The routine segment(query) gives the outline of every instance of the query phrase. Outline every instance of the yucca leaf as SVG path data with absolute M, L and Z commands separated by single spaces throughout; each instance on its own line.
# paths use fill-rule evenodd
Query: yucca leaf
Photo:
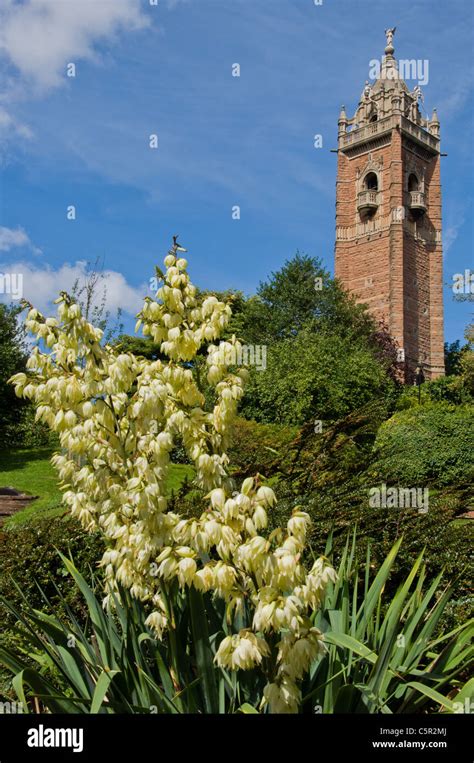
M 334 713 L 368 713 L 369 711 L 367 705 L 363 699 L 363 693 L 360 688 L 353 685 L 345 685 L 340 688 L 336 697 L 333 710 Z
M 436 702 L 449 710 L 453 711 L 453 702 L 449 699 L 440 694 L 439 692 L 419 682 L 411 682 L 407 684 L 407 686 L 414 689 L 418 692 L 424 695 L 430 699 Z
M 106 637 L 108 629 L 108 624 L 102 608 L 90 587 L 82 575 L 71 561 L 61 553 L 58 553 L 65 567 L 74 580 L 78 588 L 82 594 L 87 604 L 98 646 L 104 665 L 109 665 L 111 661 L 111 655 L 110 644 Z
M 203 595 L 191 586 L 188 593 L 188 597 L 190 606 L 192 633 L 193 633 L 193 644 L 196 656 L 197 668 L 202 679 L 204 705 L 206 713 L 217 713 L 219 710 L 219 700 L 216 682 L 216 671 L 213 660 L 213 655 L 210 646 L 209 640 L 208 623 L 205 608 Z
M 464 703 L 466 699 L 472 700 L 474 697 L 474 678 L 471 678 L 463 687 L 455 697 L 454 700 L 456 702 L 460 702 Z
M 23 688 L 25 684 L 29 687 L 34 697 L 40 698 L 52 713 L 66 713 L 85 712 L 85 707 L 83 704 L 83 700 L 79 698 L 81 704 L 78 710 L 73 699 L 65 696 L 58 696 L 54 685 L 36 671 L 27 667 L 22 670 L 17 679 L 16 684 L 22 687 L 22 696 L 25 696 Z
M 254 707 L 248 703 L 244 703 L 238 708 L 237 713 L 250 714 L 259 714 L 258 710 Z
M 179 710 L 174 702 L 173 702 L 163 693 L 161 689 L 156 683 L 149 675 L 144 672 L 142 672 L 144 679 L 149 686 L 153 691 L 158 700 L 161 704 L 162 708 L 162 712 L 166 712 L 175 714 L 180 712 Z
M 115 670 L 110 670 L 108 671 L 103 671 L 100 676 L 96 684 L 92 700 L 90 711 L 91 714 L 97 714 L 99 711 L 105 699 L 109 686 L 115 675 L 116 675 L 121 671 Z
M 354 652 L 365 659 L 372 664 L 377 663 L 378 655 L 372 650 L 347 634 L 330 631 L 324 635 L 324 639 L 325 641 L 335 645 Z
M 29 713 L 29 709 L 27 699 L 25 695 L 24 686 L 24 670 L 22 670 L 14 676 L 12 680 L 12 686 L 22 705 L 23 712 L 26 714 Z
M 389 576 L 392 567 L 399 550 L 403 538 L 400 538 L 391 549 L 381 566 L 373 582 L 368 589 L 358 613 L 358 621 L 363 623 L 369 620 L 376 607 Z

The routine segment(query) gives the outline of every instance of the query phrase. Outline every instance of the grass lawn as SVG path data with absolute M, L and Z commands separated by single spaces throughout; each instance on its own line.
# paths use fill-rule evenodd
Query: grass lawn
M 15 526 L 26 522 L 33 517 L 44 517 L 57 515 L 64 512 L 64 508 L 60 505 L 61 493 L 58 487 L 56 474 L 49 460 L 52 454 L 51 449 L 47 447 L 31 449 L 7 451 L 0 451 L 0 487 L 11 487 L 27 494 L 40 496 L 39 498 L 7 520 L 4 527 Z
M 0 487 L 11 487 L 27 494 L 40 496 L 35 501 L 6 520 L 3 528 L 7 529 L 24 524 L 32 519 L 50 517 L 64 513 L 65 509 L 61 504 L 61 493 L 58 487 L 56 473 L 51 464 L 50 459 L 53 451 L 47 447 L 42 448 L 8 451 L 0 451 Z M 168 492 L 177 491 L 187 475 L 190 480 L 195 472 L 192 466 L 181 464 L 171 465 L 168 483 Z

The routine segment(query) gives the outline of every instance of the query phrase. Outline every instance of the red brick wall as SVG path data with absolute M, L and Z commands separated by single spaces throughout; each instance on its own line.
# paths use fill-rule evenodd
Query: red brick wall
M 426 377 L 444 374 L 442 283 L 442 253 L 440 244 L 422 242 L 405 230 L 401 221 L 391 223 L 389 230 L 377 231 L 354 239 L 335 241 L 335 274 L 349 291 L 357 295 L 358 301 L 366 303 L 375 317 L 385 319 L 392 335 L 405 352 L 410 367 L 416 366 L 419 360 L 424 361 Z M 441 193 L 438 156 L 425 161 L 402 146 L 401 132 L 393 129 L 390 144 L 370 151 L 373 161 L 383 160 L 380 172 L 379 196 L 380 205 L 376 213 L 377 218 L 387 217 L 395 209 L 403 207 L 407 201 L 405 171 L 410 163 L 421 177 L 421 168 L 425 169 L 425 192 L 427 196 L 427 210 L 422 222 L 434 230 L 441 230 Z M 336 190 L 336 226 L 351 227 L 360 221 L 357 205 L 357 171 L 362 174 L 369 158 L 369 152 L 350 159 L 339 150 Z

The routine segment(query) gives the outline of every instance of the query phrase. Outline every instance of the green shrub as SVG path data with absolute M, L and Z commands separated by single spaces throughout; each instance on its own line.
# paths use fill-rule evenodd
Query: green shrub
M 375 481 L 379 479 L 389 484 L 398 484 L 410 486 L 425 486 L 429 484 L 461 486 L 472 484 L 474 473 L 474 405 L 453 406 L 443 403 L 434 403 L 413 408 L 397 413 L 380 427 L 375 444 L 375 461 L 368 473 Z
M 26 606 L 21 612 L 8 602 L 3 602 L 18 620 L 28 652 L 15 646 L 0 647 L 0 661 L 14 678 L 11 686 L 28 713 L 40 704 L 52 713 L 254 713 L 260 711 L 264 679 L 259 669 L 229 671 L 217 666 L 213 656 L 230 626 L 220 599 L 189 590 L 175 593 L 173 606 L 176 626 L 159 642 L 146 626 L 146 607 L 122 588 L 114 610 L 107 612 L 102 609 L 101 596 L 91 588 L 72 562 L 63 557 L 63 562 L 74 581 L 75 588 L 84 598 L 89 615 L 84 626 L 66 617 L 45 614 Z M 387 585 L 400 545 L 398 541 L 376 571 L 369 551 L 358 561 L 354 544 L 346 544 L 339 566 L 337 583 L 330 583 L 319 610 L 311 615 L 311 622 L 323 632 L 328 649 L 315 659 L 303 684 L 303 711 L 326 713 L 456 711 L 455 701 L 463 702 L 473 682 L 465 683 L 465 674 L 471 652 L 468 644 L 473 625 L 468 623 L 445 635 L 437 636 L 436 629 L 452 593 L 440 587 L 441 576 L 427 583 L 420 553 L 399 590 L 392 596 Z M 238 617 L 242 627 L 248 614 L 245 609 Z M 330 541 L 325 551 L 331 555 Z
M 11 447 L 27 448 L 44 447 L 54 448 L 59 446 L 59 440 L 57 434 L 51 431 L 45 424 L 35 421 L 35 408 L 31 405 L 25 405 L 22 410 L 20 420 L 15 430 L 15 435 L 11 439 Z
M 227 452 L 230 459 L 231 466 L 244 476 L 259 473 L 267 477 L 271 476 L 274 469 L 280 468 L 288 454 L 288 450 L 299 432 L 297 427 L 284 426 L 276 424 L 264 424 L 239 418 L 231 425 L 230 438 L 230 445 Z
M 266 371 L 261 373 L 252 368 L 250 381 L 246 390 L 241 409 L 245 417 L 259 421 L 295 425 L 318 419 L 328 422 L 333 422 L 382 394 L 391 395 L 394 389 L 394 384 L 389 377 L 384 366 L 376 357 L 375 350 L 369 346 L 365 340 L 336 334 L 328 329 L 316 330 L 312 327 L 305 327 L 295 336 L 269 345 Z
M 63 598 L 79 616 L 82 610 L 82 603 L 69 577 L 65 575 L 64 568 L 58 555 L 58 550 L 67 555 L 72 554 L 78 567 L 89 580 L 90 570 L 95 568 L 103 552 L 103 542 L 99 536 L 86 533 L 75 520 L 59 517 L 37 520 L 26 525 L 0 533 L 0 594 L 16 605 L 20 607 L 23 601 L 22 593 L 27 597 L 32 606 L 42 608 L 44 603 L 38 586 L 40 586 L 54 606 L 59 605 Z M 13 625 L 12 621 L 0 604 L 0 619 L 4 625 Z
M 299 438 L 303 450 L 290 479 L 279 483 L 280 498 L 273 521 L 279 525 L 288 518 L 295 505 L 299 505 L 310 514 L 313 522 L 312 541 L 315 551 L 322 554 L 328 533 L 334 531 L 335 550 L 342 551 L 348 529 L 357 525 L 359 552 L 370 539 L 374 561 L 380 564 L 395 541 L 403 534 L 404 542 L 394 564 L 389 585 L 396 585 L 409 570 L 421 549 L 425 547 L 425 564 L 430 577 L 445 569 L 446 578 L 454 584 L 454 598 L 463 604 L 450 606 L 449 622 L 464 622 L 466 612 L 473 614 L 473 600 L 468 596 L 472 583 L 469 571 L 474 535 L 472 520 L 458 518 L 471 507 L 473 406 L 455 407 L 440 403 L 421 406 L 396 414 L 384 422 L 384 406 L 372 404 L 350 415 L 319 435 L 309 425 L 301 431 Z M 427 487 L 429 491 L 429 512 L 421 513 L 412 508 L 370 508 L 369 490 L 384 483 L 404 487 Z
M 399 396 L 397 403 L 397 410 L 403 410 L 413 407 L 430 402 L 444 402 L 456 405 L 468 404 L 474 402 L 473 396 L 467 385 L 463 383 L 463 379 L 458 376 L 445 376 L 434 380 L 426 382 L 421 386 L 421 390 L 417 387 L 413 385 L 404 387 L 403 391 Z

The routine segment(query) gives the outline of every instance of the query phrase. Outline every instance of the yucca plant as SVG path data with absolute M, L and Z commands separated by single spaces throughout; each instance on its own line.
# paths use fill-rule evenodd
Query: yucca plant
M 1 603 L 17 620 L 15 632 L 18 637 L 16 648 L 0 647 L 0 662 L 12 675 L 12 688 L 26 712 L 83 713 L 209 713 L 256 712 L 253 707 L 262 695 L 264 680 L 255 670 L 252 675 L 242 674 L 242 681 L 214 664 L 216 644 L 228 631 L 224 606 L 192 589 L 185 592 L 173 591 L 169 603 L 176 626 L 162 642 L 145 623 L 149 611 L 124 588 L 120 588 L 120 597 L 115 597 L 111 611 L 105 611 L 102 606 L 103 592 L 90 586 L 71 560 L 60 554 L 62 561 L 86 603 L 88 615 L 86 625 L 80 624 L 58 590 L 62 610 L 67 612 L 67 619 L 31 608 L 24 596 L 25 607 L 19 608 L 2 598 Z M 53 611 L 52 603 L 43 595 L 46 610 Z
M 323 610 L 315 614 L 315 625 L 323 631 L 328 648 L 326 655 L 312 666 L 303 702 L 307 709 L 316 707 L 322 712 L 405 713 L 429 711 L 456 712 L 459 702 L 474 694 L 474 680 L 462 684 L 473 650 L 471 643 L 474 632 L 474 622 L 470 621 L 443 635 L 437 635 L 437 627 L 452 594 L 452 585 L 441 587 L 442 573 L 428 582 L 421 552 L 408 575 L 393 595 L 387 594 L 389 577 L 403 539 L 397 541 L 375 575 L 369 545 L 364 563 L 356 558 L 356 531 L 348 539 L 339 565 L 337 582 L 328 587 Z M 331 555 L 331 537 L 326 548 L 326 555 Z
M 258 712 L 265 683 L 260 671 L 226 671 L 215 664 L 214 657 L 221 639 L 230 632 L 222 602 L 190 589 L 186 593 L 173 592 L 172 615 L 176 627 L 170 630 L 168 638 L 160 643 L 146 624 L 147 610 L 124 589 L 109 613 L 102 608 L 102 593 L 91 588 L 69 558 L 61 559 L 87 604 L 88 622 L 82 627 L 63 601 L 68 620 L 25 607 L 22 611 L 3 600 L 4 604 L 18 620 L 17 632 L 25 648 L 0 648 L 0 661 L 13 674 L 12 688 L 26 710 L 74 713 L 213 713 Z M 322 712 L 417 712 L 437 709 L 454 713 L 472 692 L 473 681 L 461 684 L 471 651 L 468 643 L 474 629 L 471 622 L 439 638 L 434 634 L 450 595 L 449 587 L 439 593 L 440 576 L 424 590 L 425 575 L 421 554 L 410 573 L 393 597 L 383 595 L 401 542 L 396 544 L 374 577 L 369 549 L 361 573 L 355 557 L 355 535 L 351 544 L 347 544 L 339 565 L 339 581 L 328 590 L 324 608 L 314 616 L 316 625 L 326 634 L 327 654 L 313 664 L 304 688 L 303 711 L 318 708 Z
M 27 302 L 26 328 L 37 338 L 25 370 L 10 380 L 19 396 L 35 402 L 36 416 L 58 434 L 61 448 L 51 459 L 59 474 L 64 503 L 88 532 L 101 532 L 106 547 L 101 560 L 105 587 L 112 600 L 123 587 L 148 610 L 146 624 L 158 639 L 170 644 L 170 657 L 182 622 L 175 614 L 188 599 L 191 626 L 208 618 L 203 601 L 211 599 L 227 611 L 227 624 L 236 626 L 221 638 L 215 656 L 222 671 L 259 671 L 265 687 L 259 698 L 274 712 L 297 712 L 301 699 L 301 681 L 322 647 L 321 635 L 310 619 L 322 599 L 327 581 L 336 574 L 322 557 L 306 567 L 310 516 L 296 506 L 283 527 L 268 528 L 270 513 L 278 499 L 259 474 L 237 483 L 230 473 L 227 451 L 230 431 L 250 371 L 239 365 L 244 346 L 234 334 L 229 340 L 220 340 L 232 314 L 230 305 L 198 292 L 189 277 L 187 261 L 176 237 L 164 261 L 166 271 L 157 268 L 155 299 L 146 295 L 137 325 L 159 345 L 160 359 L 153 360 L 104 343 L 102 330 L 88 322 L 75 298 L 62 291 L 57 300 L 57 316 L 46 317 Z M 203 493 L 205 504 L 197 517 L 171 510 L 167 486 L 173 457 L 181 444 L 194 468 L 194 486 Z M 176 686 L 183 685 L 172 660 Z M 206 701 L 215 707 L 212 693 L 205 692 Z M 205 357 L 206 377 L 198 359 Z

